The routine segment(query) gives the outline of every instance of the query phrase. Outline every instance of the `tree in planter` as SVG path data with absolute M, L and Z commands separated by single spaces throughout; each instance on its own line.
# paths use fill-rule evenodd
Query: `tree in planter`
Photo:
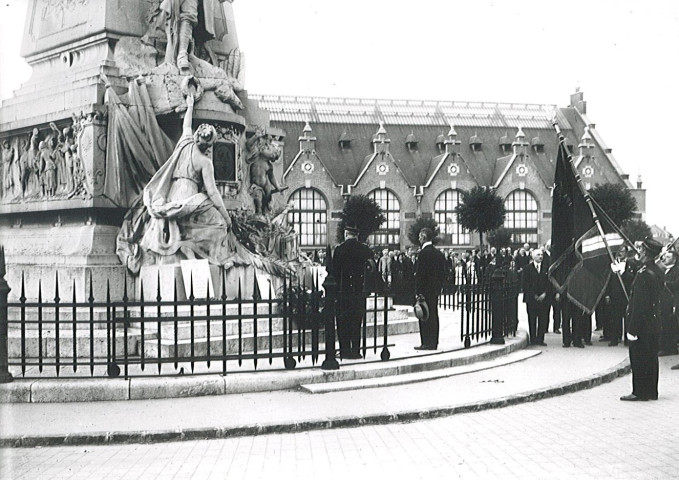
M 419 233 L 423 228 L 427 228 L 431 229 L 434 234 L 433 243 L 435 244 L 440 241 L 440 229 L 436 220 L 432 218 L 425 218 L 421 216 L 416 219 L 416 220 L 408 229 L 407 237 L 412 245 L 419 245 Z
M 489 244 L 499 249 L 504 247 L 508 247 L 511 243 L 511 233 L 505 227 L 500 227 L 495 229 L 488 232 L 487 239 Z
M 506 212 L 503 200 L 493 192 L 490 188 L 478 186 L 468 192 L 462 191 L 461 200 L 456 209 L 459 224 L 468 230 L 478 232 L 480 236 L 480 242 L 483 246 L 483 234 L 500 227 L 504 224 Z
M 629 240 L 633 242 L 643 240 L 648 236 L 652 236 L 652 231 L 650 227 L 642 220 L 626 220 L 621 227 L 622 231 Z
M 589 191 L 590 195 L 611 219 L 617 225 L 621 228 L 625 221 L 631 220 L 637 208 L 637 202 L 626 187 L 621 184 L 606 183 L 597 185 Z
M 372 199 L 364 195 L 353 195 L 348 198 L 340 215 L 341 219 L 338 225 L 336 239 L 338 243 L 344 242 L 344 230 L 347 225 L 354 226 L 359 230 L 358 240 L 364 243 L 368 236 L 375 232 L 387 220 L 380 206 Z

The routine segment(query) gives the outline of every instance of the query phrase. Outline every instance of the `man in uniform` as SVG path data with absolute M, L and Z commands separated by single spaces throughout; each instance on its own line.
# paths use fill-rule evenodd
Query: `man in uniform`
M 359 229 L 354 226 L 345 226 L 345 241 L 335 248 L 332 261 L 333 269 L 338 285 L 337 335 L 339 340 L 340 354 L 341 359 L 359 359 L 363 357 L 360 352 L 361 330 L 362 322 L 365 316 L 366 308 L 364 289 L 365 270 L 373 255 L 369 247 L 358 240 Z
M 658 400 L 658 350 L 660 327 L 660 319 L 656 318 L 660 289 L 664 282 L 664 274 L 654 262 L 655 257 L 661 252 L 662 245 L 649 236 L 639 247 L 638 256 L 641 266 L 633 282 L 627 312 L 627 318 L 630 362 L 633 376 L 633 389 L 631 394 L 623 396 L 619 400 L 628 401 L 637 401 Z
M 679 335 L 677 321 L 677 311 L 679 307 L 679 267 L 676 263 L 677 257 L 677 252 L 673 249 L 666 250 L 661 258 L 665 269 L 665 282 L 667 301 L 668 304 L 662 320 L 662 335 L 659 356 L 675 355 L 679 353 L 677 346 L 677 342 Z
M 433 246 L 433 230 L 424 227 L 419 233 L 419 241 L 422 247 L 418 256 L 415 268 L 416 295 L 422 294 L 426 300 L 429 311 L 429 318 L 425 321 L 420 320 L 419 325 L 420 329 L 421 345 L 414 349 L 421 350 L 434 350 L 438 349 L 439 331 L 438 300 L 446 278 L 446 260 L 444 255 Z

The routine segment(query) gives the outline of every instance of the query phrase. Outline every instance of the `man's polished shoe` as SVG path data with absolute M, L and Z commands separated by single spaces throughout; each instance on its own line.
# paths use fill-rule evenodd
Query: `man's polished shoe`
M 670 368 L 673 370 L 679 370 L 679 364 L 675 365 Z
M 584 341 L 585 345 L 590 346 L 592 346 L 592 342 L 590 341 L 585 341 L 585 343 Z
M 562 333 L 561 332 L 561 330 L 557 328 L 558 329 L 554 329 L 553 333 L 558 334 Z
M 547 344 L 543 341 L 537 341 L 536 340 L 535 345 L 542 346 L 547 346 Z
M 424 345 L 419 345 L 421 346 L 415 347 L 415 350 L 426 351 L 438 350 L 437 349 L 437 347 Z
M 603 335 L 599 337 L 598 341 L 601 342 L 608 341 L 612 339 L 606 336 Z
M 620 397 L 621 402 L 622 401 L 648 401 L 648 399 L 646 398 L 640 397 L 633 394 L 631 394 Z
M 619 341 L 617 340 L 611 340 L 608 344 L 608 346 L 613 347 L 618 345 L 619 343 Z
M 563 348 L 569 348 L 571 347 L 570 343 L 565 343 L 561 346 L 563 346 Z
M 573 345 L 574 347 L 579 348 L 585 348 L 583 344 L 580 342 L 574 342 Z

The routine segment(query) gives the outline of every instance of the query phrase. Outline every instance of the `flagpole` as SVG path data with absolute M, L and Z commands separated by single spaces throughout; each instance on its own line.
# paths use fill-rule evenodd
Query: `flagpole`
M 596 226 L 603 241 L 612 264 L 615 262 L 615 258 L 613 254 L 600 222 L 598 215 L 592 203 L 592 200 L 589 194 L 582 184 L 581 178 L 574 165 L 572 160 L 572 156 L 568 151 L 565 145 L 565 138 L 555 117 L 552 123 L 559 138 L 559 142 L 567 154 L 568 162 L 577 182 L 579 188 L 584 197 L 589 208 Z M 627 301 L 629 301 L 629 297 L 620 273 L 615 271 Z

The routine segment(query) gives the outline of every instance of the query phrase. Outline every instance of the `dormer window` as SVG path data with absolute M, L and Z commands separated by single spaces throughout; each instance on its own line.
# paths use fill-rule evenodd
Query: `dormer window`
M 436 146 L 440 153 L 444 152 L 445 146 L 445 135 L 441 134 L 437 136 L 436 141 Z
M 499 145 L 502 151 L 505 155 L 509 153 L 510 152 L 512 147 L 512 143 L 508 135 L 505 133 L 506 134 L 502 136 L 499 141 Z
M 532 139 L 531 144 L 533 148 L 536 153 L 544 153 L 544 142 L 539 138 L 541 137 L 537 136 Z
M 470 148 L 475 152 L 481 151 L 482 143 L 481 139 L 475 133 L 471 138 L 470 136 L 469 142 Z
M 405 142 L 406 147 L 410 152 L 417 150 L 418 143 L 414 135 L 414 133 L 411 133 L 406 137 Z
M 345 149 L 350 149 L 351 147 L 352 138 L 349 136 L 347 132 L 343 132 L 338 140 L 339 147 L 344 150 Z

